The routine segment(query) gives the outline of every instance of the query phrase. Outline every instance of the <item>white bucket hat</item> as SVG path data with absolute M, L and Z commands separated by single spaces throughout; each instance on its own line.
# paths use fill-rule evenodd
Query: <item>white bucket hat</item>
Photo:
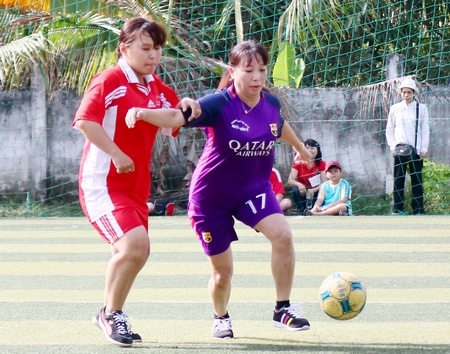
M 399 87 L 399 89 L 400 93 L 402 89 L 405 88 L 409 88 L 413 90 L 415 91 L 413 92 L 417 92 L 417 87 L 415 82 L 413 79 L 407 78 L 402 81 Z

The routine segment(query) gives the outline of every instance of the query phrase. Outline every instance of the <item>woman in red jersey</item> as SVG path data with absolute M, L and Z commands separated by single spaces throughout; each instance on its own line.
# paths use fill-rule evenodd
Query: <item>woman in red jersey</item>
M 191 108 L 193 118 L 200 113 L 200 107 L 195 101 L 187 98 L 180 101 L 176 93 L 159 79 L 155 74 L 155 70 L 161 58 L 162 48 L 166 41 L 167 37 L 164 27 L 158 23 L 142 18 L 132 18 L 125 23 L 119 36 L 118 51 L 119 58 L 117 66 L 106 70 L 93 78 L 76 114 L 73 125 L 82 132 L 86 139 L 79 172 L 79 193 L 81 206 L 86 216 L 105 241 L 111 244 L 112 255 L 106 270 L 104 307 L 93 317 L 93 322 L 102 329 L 107 339 L 120 346 L 131 346 L 133 342 L 142 340 L 138 334 L 132 333 L 126 315 L 121 312 L 134 280 L 147 261 L 150 251 L 150 244 L 148 234 L 148 208 L 146 203 L 149 197 L 150 175 L 149 167 L 155 138 L 159 128 L 145 122 L 138 122 L 140 129 L 128 129 L 125 122 L 126 114 L 131 107 L 151 108 L 169 108 L 180 107 L 184 110 Z

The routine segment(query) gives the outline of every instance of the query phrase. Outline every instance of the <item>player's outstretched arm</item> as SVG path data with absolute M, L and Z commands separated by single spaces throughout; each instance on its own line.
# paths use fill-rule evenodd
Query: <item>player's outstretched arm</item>
M 184 117 L 180 109 L 167 109 L 163 108 L 159 109 L 153 109 L 131 108 L 127 113 L 125 119 L 126 123 L 129 128 L 134 128 L 136 121 L 143 120 L 156 126 L 166 128 L 177 128 L 181 126 L 185 123 Z
M 198 102 L 189 98 L 183 98 L 179 103 L 175 109 L 169 109 L 165 108 L 157 109 L 131 108 L 127 113 L 125 119 L 126 123 L 129 128 L 134 128 L 135 124 L 137 120 L 143 120 L 156 126 L 164 128 L 178 128 L 185 124 L 184 116 L 182 112 L 190 112 L 189 121 L 198 117 L 201 115 L 201 108 Z
M 310 162 L 312 157 L 308 149 L 306 149 L 305 145 L 300 141 L 293 130 L 287 122 L 285 121 L 283 125 L 283 126 L 281 134 L 280 139 L 285 142 L 292 146 L 297 153 L 301 158 L 303 160 L 309 163 Z

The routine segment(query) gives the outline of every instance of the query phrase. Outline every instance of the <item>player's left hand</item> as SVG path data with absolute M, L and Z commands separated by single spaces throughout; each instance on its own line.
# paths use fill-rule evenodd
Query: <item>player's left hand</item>
M 129 109 L 126 115 L 125 119 L 126 125 L 127 123 L 128 128 L 134 128 L 136 121 L 139 120 L 138 113 L 141 109 L 142 108 L 132 108 L 130 109 Z
M 196 101 L 192 99 L 188 98 L 183 98 L 176 107 L 177 109 L 181 108 L 183 112 L 190 108 L 192 113 L 191 112 L 191 116 L 188 118 L 188 122 L 194 119 L 199 117 L 201 114 L 201 108 L 200 104 Z

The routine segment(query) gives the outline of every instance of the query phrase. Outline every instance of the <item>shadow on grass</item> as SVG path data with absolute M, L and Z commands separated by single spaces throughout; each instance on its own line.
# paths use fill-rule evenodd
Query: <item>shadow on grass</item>
M 282 340 L 279 344 L 247 343 L 238 343 L 234 340 L 222 340 L 209 344 L 182 343 L 171 345 L 144 343 L 135 345 L 130 348 L 122 348 L 108 344 L 96 346 L 75 345 L 25 346 L 27 345 L 2 346 L 2 353 L 14 354 L 17 353 L 31 353 L 38 354 L 42 353 L 51 354 L 56 353 L 75 354 L 86 354 L 94 353 L 98 354 L 109 353 L 159 353 L 163 354 L 176 353 L 212 353 L 216 354 L 229 353 L 273 353 L 277 352 L 288 353 L 326 353 L 333 354 L 353 353 L 376 354 L 385 354 L 389 353 L 404 354 L 434 353 L 438 354 L 450 352 L 450 345 L 408 344 L 403 343 L 375 344 L 362 344 L 342 343 L 338 344 L 330 343 L 308 343 L 297 341 L 290 341 Z M 247 337 L 237 339 L 256 341 L 261 342 L 261 338 L 255 338 Z

